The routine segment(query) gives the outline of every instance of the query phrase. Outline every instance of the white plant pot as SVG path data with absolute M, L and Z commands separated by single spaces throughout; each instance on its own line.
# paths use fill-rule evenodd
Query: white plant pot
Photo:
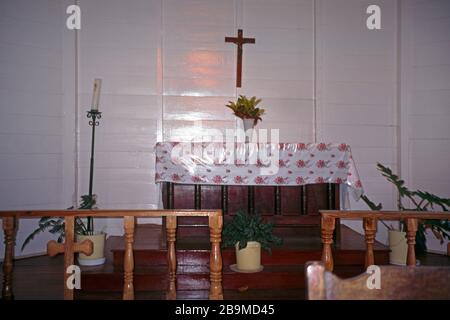
M 254 119 L 242 119 L 243 121 L 243 126 L 245 131 L 247 132 L 247 130 L 255 128 L 254 127 Z
M 406 265 L 408 248 L 406 236 L 406 232 L 404 232 L 393 230 L 389 230 L 389 246 L 391 251 L 390 254 L 390 264 L 399 265 Z
M 254 131 L 255 131 L 254 127 L 255 127 L 254 123 L 254 119 L 242 119 L 243 121 L 243 126 L 246 136 L 246 142 L 251 142 L 253 139 Z
M 80 243 L 87 239 L 93 241 L 93 252 L 90 256 L 80 253 L 78 255 L 78 261 L 79 265 L 86 266 L 92 266 L 101 265 L 105 263 L 104 249 L 105 243 L 106 233 L 96 233 L 93 235 L 76 235 L 76 239 L 78 243 Z
M 236 256 L 237 266 L 236 266 L 239 271 L 250 272 L 256 272 L 261 270 L 261 243 L 254 241 L 249 241 L 246 248 L 239 250 L 239 246 L 237 242 L 235 246 L 236 250 Z

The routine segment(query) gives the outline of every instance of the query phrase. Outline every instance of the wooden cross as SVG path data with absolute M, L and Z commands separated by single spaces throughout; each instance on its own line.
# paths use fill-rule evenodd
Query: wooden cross
M 238 37 L 225 37 L 225 42 L 229 42 L 233 43 L 237 45 L 237 62 L 236 87 L 241 87 L 242 67 L 243 44 L 247 43 L 251 43 L 254 44 L 255 42 L 255 38 L 243 38 L 243 31 L 242 29 L 238 29 Z
M 92 254 L 93 250 L 93 244 L 91 240 L 85 240 L 81 243 L 76 243 L 74 240 L 74 229 L 75 223 L 74 221 L 75 217 L 66 216 L 65 219 L 65 243 L 58 243 L 54 240 L 47 242 L 47 254 L 52 257 L 60 253 L 64 253 L 64 300 L 73 300 L 74 294 L 73 289 L 68 288 L 67 281 L 70 275 L 67 272 L 67 268 L 72 265 L 74 265 L 74 254 L 79 252 L 83 253 L 88 256 Z

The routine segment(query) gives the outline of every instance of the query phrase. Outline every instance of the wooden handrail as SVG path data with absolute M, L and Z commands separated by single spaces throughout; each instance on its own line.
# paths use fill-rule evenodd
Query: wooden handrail
M 407 218 L 424 219 L 432 219 L 445 220 L 450 219 L 450 212 L 442 212 L 408 211 L 361 211 L 357 210 L 351 211 L 329 210 L 320 210 L 320 215 L 334 218 L 351 219 L 371 218 L 375 218 L 381 220 L 402 220 Z
M 404 220 L 407 228 L 406 234 L 408 247 L 407 260 L 407 266 L 416 266 L 415 247 L 415 240 L 419 222 L 421 220 L 435 219 L 438 220 L 450 220 L 450 213 L 446 212 L 429 212 L 407 211 L 349 211 L 327 210 L 320 210 L 321 218 L 322 246 L 322 260 L 327 271 L 333 271 L 334 265 L 332 253 L 333 235 L 336 223 L 336 219 L 362 219 L 365 233 L 366 250 L 365 267 L 375 264 L 373 248 L 378 220 Z
M 124 237 L 125 243 L 123 300 L 134 300 L 134 264 L 133 249 L 136 217 L 165 217 L 168 236 L 168 252 L 167 256 L 169 277 L 167 299 L 176 299 L 176 249 L 175 245 L 176 237 L 177 217 L 208 217 L 209 221 L 211 247 L 210 260 L 210 290 L 209 299 L 214 300 L 223 300 L 222 275 L 222 259 L 220 247 L 223 219 L 222 210 L 42 210 L 38 211 L 0 211 L 0 217 L 3 221 L 5 249 L 3 268 L 3 280 L 2 299 L 9 300 L 14 298 L 13 292 L 14 250 L 18 219 L 44 217 L 63 217 L 65 221 L 65 243 L 59 244 L 54 241 L 49 241 L 47 248 L 48 254 L 52 256 L 64 252 L 64 299 L 71 300 L 74 296 L 73 290 L 67 286 L 67 281 L 70 275 L 65 272 L 69 266 L 74 265 L 74 254 L 79 251 L 88 255 L 92 253 L 93 248 L 91 240 L 86 240 L 81 243 L 76 243 L 74 237 L 74 223 L 75 217 L 84 217 L 93 216 L 97 218 L 108 218 L 115 217 L 124 219 Z
M 39 210 L 27 211 L 23 210 L 17 211 L 0 211 L 0 218 L 10 217 L 23 218 L 52 217 L 65 217 L 69 216 L 84 217 L 94 216 L 97 218 L 111 218 L 115 217 L 120 218 L 125 216 L 142 217 L 150 218 L 153 217 L 160 217 L 175 216 L 179 217 L 186 216 L 205 217 L 218 215 L 222 215 L 221 210 L 193 210 L 187 209 L 179 210 L 175 209 L 169 210 L 125 210 L 120 209 L 116 210 Z

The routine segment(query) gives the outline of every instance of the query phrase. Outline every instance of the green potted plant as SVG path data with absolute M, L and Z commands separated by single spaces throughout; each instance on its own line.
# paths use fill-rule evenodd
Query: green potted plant
M 247 272 L 256 272 L 262 270 L 261 261 L 261 248 L 266 250 L 271 254 L 271 245 L 278 245 L 282 243 L 282 239 L 273 234 L 273 223 L 264 223 L 260 215 L 251 215 L 241 210 L 236 214 L 231 221 L 225 224 L 223 232 L 223 247 L 234 247 L 236 251 L 236 259 L 237 263 L 235 267 L 236 271 Z
M 244 95 L 240 95 L 236 102 L 229 101 L 229 103 L 225 106 L 232 110 L 236 116 L 242 119 L 243 121 L 244 130 L 246 131 L 256 126 L 257 122 L 262 120 L 261 116 L 265 113 L 265 109 L 259 108 L 257 106 L 263 99 L 258 99 L 254 96 L 249 99 Z
M 448 211 L 450 207 L 450 199 L 442 198 L 430 193 L 418 190 L 412 191 L 405 186 L 405 182 L 393 173 L 391 169 L 378 163 L 377 168 L 386 179 L 395 186 L 399 194 L 398 207 L 398 211 L 429 211 L 436 207 L 443 211 Z M 445 239 L 450 239 L 450 222 L 446 220 L 426 220 L 419 223 L 416 238 L 416 252 L 420 254 L 426 252 L 427 248 L 426 241 L 426 235 L 427 229 L 431 231 L 435 237 L 443 243 Z M 380 221 L 387 227 L 389 234 L 389 241 L 391 249 L 390 259 L 392 264 L 398 264 L 405 265 L 407 253 L 406 232 L 406 226 L 404 222 L 400 220 L 399 229 L 387 224 L 383 221 Z M 382 210 L 382 204 L 380 203 L 377 205 L 364 195 L 361 197 L 372 210 Z M 404 200 L 408 200 L 408 202 L 412 204 L 412 208 L 405 207 Z
M 105 233 L 101 232 L 94 232 L 93 227 L 93 217 L 88 217 L 84 219 L 77 217 L 75 219 L 75 233 L 77 242 L 81 242 L 87 239 L 92 240 L 94 250 L 92 254 L 88 256 L 81 253 L 78 256 L 78 261 L 80 265 L 93 266 L 103 264 L 105 261 L 104 251 Z M 23 250 L 34 238 L 37 235 L 45 231 L 58 235 L 57 242 L 61 244 L 64 240 L 65 232 L 65 221 L 63 217 L 51 218 L 53 217 L 41 217 L 38 223 L 38 227 L 25 239 L 21 249 Z M 79 209 L 93 209 L 96 203 L 96 195 L 88 196 L 90 195 L 83 195 Z

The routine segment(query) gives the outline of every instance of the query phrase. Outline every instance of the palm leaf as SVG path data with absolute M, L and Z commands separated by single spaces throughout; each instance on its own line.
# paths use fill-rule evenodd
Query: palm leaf
M 39 219 L 38 226 L 31 234 L 27 236 L 22 245 L 21 250 L 23 251 L 26 246 L 33 240 L 34 240 L 37 235 L 46 231 L 50 232 L 52 234 L 57 234 L 59 235 L 57 239 L 58 242 L 63 242 L 65 235 L 65 222 L 64 218 L 47 217 L 43 217 Z M 87 195 L 83 195 L 79 209 L 92 209 L 96 203 L 96 199 L 95 195 L 91 196 Z M 84 223 L 83 220 L 77 217 L 75 220 L 75 233 L 80 234 L 86 235 L 91 234 Z M 90 218 L 92 219 L 92 217 L 87 217 Z
M 48 217 L 44 217 L 39 220 L 38 228 L 37 228 L 25 239 L 23 245 L 22 243 L 21 251 L 23 251 L 25 247 L 29 244 L 30 241 L 34 240 L 34 239 L 38 234 L 42 233 L 55 224 L 56 220 L 49 220 L 52 218 Z

